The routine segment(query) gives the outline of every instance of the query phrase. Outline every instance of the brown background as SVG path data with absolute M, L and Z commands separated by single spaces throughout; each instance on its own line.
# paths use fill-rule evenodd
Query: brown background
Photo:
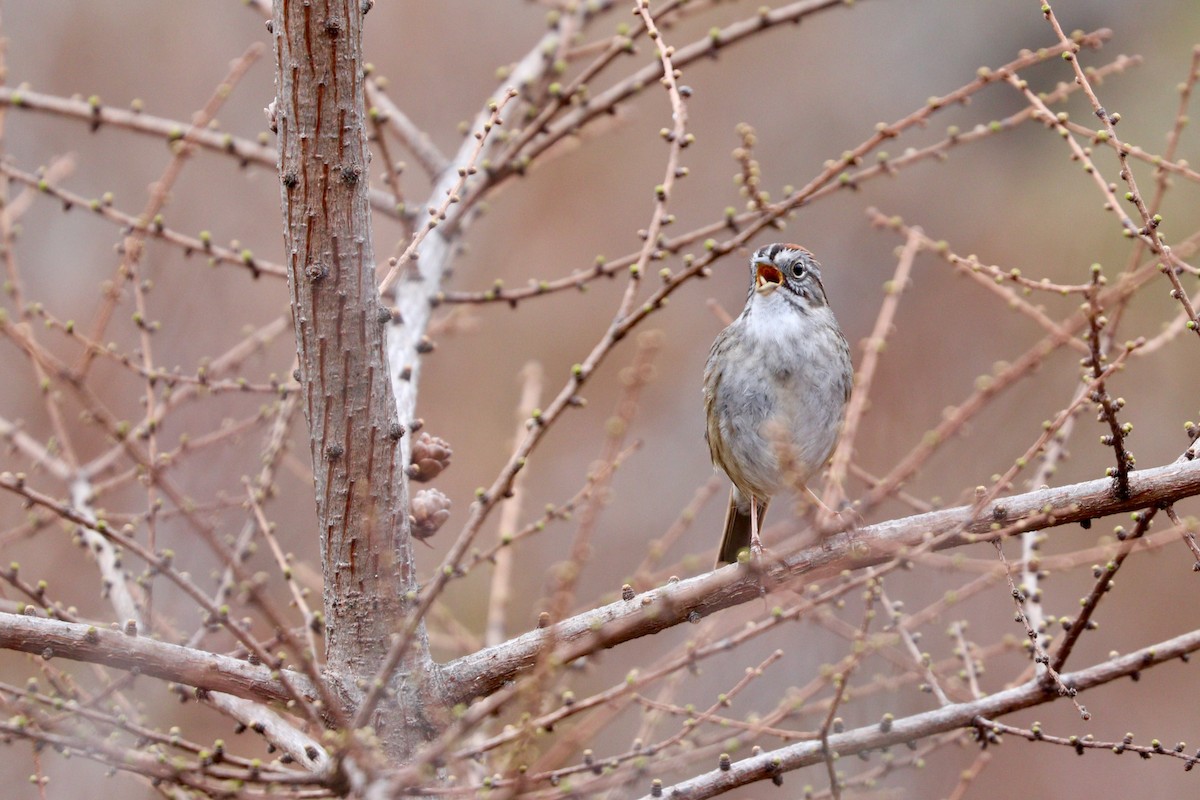
M 696 144 L 684 154 L 690 173 L 672 207 L 682 231 L 716 218 L 738 199 L 731 156 L 738 121 L 756 126 L 766 186 L 775 198 L 869 135 L 876 122 L 896 119 L 1025 49 L 1054 43 L 1035 2 L 864 2 L 779 30 L 684 71 Z M 870 229 L 862 209 L 873 204 L 988 262 L 1069 283 L 1082 280 L 1091 261 L 1122 268 L 1128 249 L 1096 191 L 1052 133 L 1032 124 L 922 165 L 807 207 L 779 238 L 805 243 L 823 261 L 828 295 L 852 344 L 869 334 L 900 239 Z M 60 95 L 95 95 L 118 107 L 140 97 L 148 113 L 187 120 L 250 42 L 267 40 L 260 16 L 236 3 L 113 2 L 102 3 L 7 2 L 3 10 L 9 82 Z M 655 133 L 670 121 L 665 95 L 655 90 L 626 106 L 613 129 L 502 190 L 471 234 L 450 286 L 475 289 L 556 276 L 637 249 L 666 153 Z M 624 284 L 620 281 L 525 304 L 468 309 L 474 329 L 444 338 L 426 362 L 419 414 L 454 447 L 454 467 L 436 484 L 455 500 L 454 516 L 420 566 L 430 570 L 463 520 L 475 486 L 488 485 L 508 454 L 522 364 L 537 359 L 552 393 L 606 327 Z M 719 324 L 704 304 L 711 297 L 733 313 L 742 303 L 746 276 L 739 260 L 677 293 L 650 325 L 666 334 L 655 382 L 646 390 L 632 435 L 644 444 L 616 478 L 580 597 L 614 592 L 711 472 L 703 437 L 699 374 Z M 1041 334 L 931 256 L 921 256 L 901 308 L 858 445 L 859 464 L 883 472 L 1000 360 L 1015 358 Z M 381 0 L 367 19 L 367 57 L 390 82 L 389 95 L 449 153 L 459 144 L 456 129 L 494 88 L 496 67 L 519 58 L 545 29 L 545 7 L 515 0 L 451 0 L 401 3 Z M 1112 27 L 1116 36 L 1100 54 L 1084 53 L 1084 63 L 1101 64 L 1121 52 L 1143 54 L 1145 65 L 1100 87 L 1108 108 L 1122 112 L 1121 135 L 1160 152 L 1200 28 L 1194 0 L 1065 0 L 1054 7 L 1066 28 Z M 286 310 L 286 287 L 151 244 L 146 265 L 158 285 L 151 302 L 165 329 L 155 339 L 159 361 L 193 371 L 199 360 L 232 346 L 246 324 L 263 324 Z M 1077 355 L 1061 351 L 952 443 L 906 488 L 948 502 L 1010 465 L 1074 391 Z M 1196 790 L 1179 762 L 1073 752 L 1009 740 L 969 796 L 1177 797 Z M 165 147 L 135 134 L 9 111 L 5 154 L 24 170 L 74 152 L 80 166 L 63 184 L 86 197 L 113 191 L 119 208 L 136 213 L 169 157 Z M 29 293 L 63 318 L 87 319 L 117 262 L 113 226 L 42 200 L 23 221 L 19 253 Z M 202 153 L 187 168 L 166 212 L 168 223 L 192 234 L 204 229 L 281 262 L 277 183 L 273 173 Z M 1131 563 L 1100 613 L 1101 631 L 1079 646 L 1079 666 L 1195 627 L 1197 583 L 1181 545 Z M 1170 665 L 1085 698 L 1095 718 L 1085 726 L 1064 703 L 1015 718 L 1027 724 L 1037 717 L 1058 733 L 1197 741 L 1195 667 Z M 1165 464 L 1186 447 L 1181 424 L 1197 412 L 1196 341 L 1189 336 L 1124 372 L 1112 390 L 1126 397 L 1139 465 Z M 570 414 L 530 459 L 528 510 L 576 492 L 597 453 L 617 394 L 615 377 L 633 353 L 626 343 L 587 387 L 588 408 Z M 704 704 L 774 646 L 789 649 L 774 685 L 764 681 L 744 698 L 745 708 L 770 708 L 779 691 L 846 647 L 806 625 L 792 634 L 712 665 L 678 698 Z M 101 614 L 94 574 L 59 530 L 46 530 L 34 539 L 8 543 L 5 556 L 57 587 L 63 599 Z M 520 551 L 515 627 L 533 622 L 548 568 L 565 557 L 573 528 L 562 524 Z M 241 491 L 237 478 L 257 469 L 258 434 L 192 465 L 181 478 L 195 498 Z M 49 430 L 26 363 L 8 343 L 0 345 L 0 413 L 43 438 Z M 301 474 L 286 473 L 271 512 L 291 550 L 311 561 L 315 553 L 311 494 Z M 967 128 L 1018 111 L 1024 102 L 1009 86 L 994 86 L 892 149 L 936 141 L 950 123 Z M 219 115 L 223 129 L 254 137 L 272 94 L 271 57 L 261 59 Z M 902 771 L 884 784 L 906 798 L 946 796 L 974 753 L 951 747 L 921 771 Z M 51 796 L 141 797 L 125 779 L 90 784 L 95 772 L 79 761 L 47 761 Z M 981 643 L 1022 634 L 1003 586 L 958 612 Z M 576 691 L 599 688 L 690 635 L 677 630 L 609 655 Z M 1086 411 L 1058 482 L 1099 477 L 1111 454 L 1097 443 L 1101 429 Z M 1164 281 L 1135 304 L 1122 336 L 1153 335 L 1175 309 Z M 914 611 L 965 579 L 926 570 L 888 585 Z M 185 414 L 165 436 L 211 427 L 254 409 L 261 400 L 228 398 Z M 910 689 L 845 710 L 850 725 L 928 707 L 931 699 Z M 487 594 L 482 571 L 449 592 L 452 613 L 469 629 L 482 628 Z M 1198 218 L 1197 186 L 1179 183 L 1164 211 L 1167 237 L 1190 235 Z M 0 762 L 6 797 L 34 797 L 28 744 L 16 744 Z M 666 35 L 679 45 L 753 11 L 754 3 L 732 3 Z M 1048 613 L 1071 614 L 1091 576 L 1071 573 L 1046 584 Z M 722 509 L 710 502 L 673 557 L 713 547 Z M 292 346 L 286 334 L 244 370 L 255 377 L 289 372 Z M 1085 547 L 1112 526 L 1055 530 L 1049 549 Z M 599 754 L 624 750 L 639 720 L 628 714 L 595 749 Z M 1022 667 L 1011 654 L 992 663 L 984 686 L 997 690 Z M 1040 90 L 1070 77 L 1066 64 L 1051 62 L 1025 76 Z M 214 568 L 200 548 L 183 540 L 174 546 L 197 576 Z M 147 703 L 177 714 L 161 684 L 145 679 L 137 685 Z M 30 672 L 23 656 L 0 656 L 0 678 L 18 683 Z M 159 607 L 190 628 L 196 617 L 186 603 L 164 596 Z M 787 777 L 783 797 L 826 779 L 816 770 Z M 114 373 L 110 399 L 136 417 L 124 379 Z M 376 252 L 391 253 L 399 230 L 385 221 L 377 228 Z M 923 645 L 944 657 L 953 646 L 935 625 Z M 0 519 L 7 528 L 23 513 L 10 497 L 0 497 Z M 1189 130 L 1179 155 L 1200 163 L 1200 140 Z M 108 335 L 128 348 L 136 339 L 123 318 Z M 1075 300 L 1043 300 L 1052 315 L 1066 315 Z M 419 202 L 426 185 L 412 166 L 409 196 Z M 1084 99 L 1069 103 L 1074 118 L 1090 125 Z M 765 796 L 769 788 L 754 786 L 734 796 Z M 1115 181 L 1116 168 L 1106 152 L 1101 162 Z M 211 736 L 229 736 L 228 724 L 216 723 Z M 293 456 L 307 458 L 301 433 Z

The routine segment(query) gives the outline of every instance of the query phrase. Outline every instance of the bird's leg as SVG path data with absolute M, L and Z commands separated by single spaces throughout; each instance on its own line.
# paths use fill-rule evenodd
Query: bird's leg
M 751 497 L 750 502 L 751 527 L 750 542 L 751 555 L 755 557 L 760 556 L 763 550 L 759 533 L 758 502 L 756 498 Z

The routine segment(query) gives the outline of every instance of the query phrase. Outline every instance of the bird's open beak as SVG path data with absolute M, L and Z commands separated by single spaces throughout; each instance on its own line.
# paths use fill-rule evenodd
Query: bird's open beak
M 755 291 L 760 294 L 768 294 L 780 286 L 783 280 L 783 276 L 780 270 L 771 263 L 766 261 L 761 261 L 756 263 L 755 286 Z

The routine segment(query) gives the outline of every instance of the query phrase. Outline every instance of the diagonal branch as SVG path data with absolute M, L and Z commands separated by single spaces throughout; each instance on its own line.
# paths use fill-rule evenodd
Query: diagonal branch
M 979 700 L 947 706 L 894 721 L 850 730 L 830 737 L 828 747 L 842 757 L 912 741 L 939 733 L 978 724 L 982 718 L 991 718 L 1052 701 L 1058 694 L 1036 680 L 1017 687 L 999 692 Z M 825 758 L 820 741 L 810 741 L 791 745 L 752 756 L 732 764 L 726 769 L 701 774 L 664 790 L 663 795 L 693 800 L 717 796 L 739 786 L 819 763 Z M 1112 658 L 1077 672 L 1062 675 L 1063 682 L 1075 691 L 1082 691 L 1133 675 L 1147 668 L 1188 655 L 1200 648 L 1200 630 L 1195 630 L 1127 655 Z
M 736 565 L 678 582 L 577 615 L 553 627 L 531 631 L 501 646 L 485 649 L 448 663 L 442 669 L 451 703 L 489 694 L 534 664 L 544 648 L 553 644 L 559 649 L 555 657 L 561 664 L 604 648 L 691 621 L 729 607 L 761 598 L 762 586 L 780 586 L 803 576 L 809 579 L 845 569 L 859 569 L 901 558 L 909 551 L 935 539 L 940 550 L 1037 529 L 1041 530 L 1172 502 L 1200 494 L 1200 463 L 1197 459 L 1130 473 L 1130 497 L 1120 499 L 1108 478 L 1030 492 L 994 501 L 975 518 L 969 505 L 915 515 L 861 528 L 852 535 L 843 533 L 757 569 Z

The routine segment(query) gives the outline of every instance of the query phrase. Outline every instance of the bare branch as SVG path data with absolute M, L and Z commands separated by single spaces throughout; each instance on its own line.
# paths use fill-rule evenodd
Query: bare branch
M 973 725 L 978 720 L 999 716 L 1052 701 L 1058 695 L 1035 681 L 970 702 L 955 704 L 902 718 L 889 723 L 859 728 L 830 736 L 828 748 L 842 757 L 919 739 L 938 733 Z M 716 796 L 733 788 L 821 762 L 824 757 L 821 742 L 806 742 L 787 746 L 733 763 L 729 769 L 709 772 L 676 784 L 663 791 L 694 800 Z M 1062 675 L 1063 682 L 1078 693 L 1187 655 L 1200 649 L 1200 631 L 1193 631 L 1123 656 L 1117 656 L 1080 671 Z
M 0 613 L 0 648 L 27 652 L 46 659 L 61 658 L 92 663 L 152 676 L 203 690 L 217 691 L 252 700 L 286 703 L 294 697 L 275 672 L 284 672 L 287 683 L 311 701 L 317 699 L 317 691 L 305 675 L 289 670 L 278 670 L 209 652 L 175 645 L 115 630 L 24 615 Z
M 956 547 L 1036 528 L 1043 530 L 1170 502 L 1200 494 L 1200 459 L 1130 473 L 1130 495 L 1126 500 L 1116 497 L 1110 478 L 1024 493 L 995 502 L 975 518 L 969 505 L 935 511 L 863 527 L 852 534 L 837 534 L 818 545 L 803 549 L 764 567 L 760 576 L 752 567 L 730 566 L 586 612 L 547 629 L 531 631 L 499 647 L 486 649 L 446 664 L 443 669 L 458 702 L 486 694 L 532 665 L 548 642 L 559 642 L 558 659 L 564 663 L 582 655 L 690 621 L 761 596 L 762 586 L 783 586 L 802 576 L 813 577 L 844 569 L 857 569 L 908 557 L 911 550 L 936 539 L 936 550 Z

